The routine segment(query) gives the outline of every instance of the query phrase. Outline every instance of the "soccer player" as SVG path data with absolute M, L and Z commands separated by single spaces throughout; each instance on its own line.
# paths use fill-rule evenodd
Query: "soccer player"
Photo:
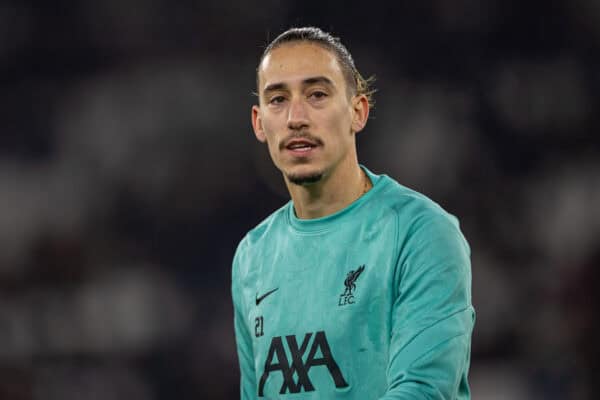
M 293 399 L 469 399 L 468 373 L 474 312 L 471 302 L 470 251 L 456 219 L 427 197 L 405 187 L 386 175 L 374 173 L 358 163 L 355 137 L 367 124 L 372 91 L 359 73 L 348 50 L 333 36 L 317 28 L 293 28 L 281 34 L 265 49 L 257 69 L 258 105 L 252 106 L 252 125 L 257 139 L 266 144 L 275 166 L 281 171 L 292 200 L 250 231 L 240 242 L 233 261 L 232 280 L 235 331 L 241 374 L 241 399 Z

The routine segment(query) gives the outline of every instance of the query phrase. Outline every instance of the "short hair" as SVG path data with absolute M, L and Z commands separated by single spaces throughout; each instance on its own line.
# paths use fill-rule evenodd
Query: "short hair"
M 376 90 L 371 86 L 375 79 L 373 76 L 365 79 L 356 68 L 354 61 L 349 51 L 341 42 L 340 38 L 334 36 L 316 27 L 295 27 L 289 29 L 278 36 L 267 46 L 262 54 L 257 68 L 256 83 L 258 91 L 259 81 L 259 69 L 264 59 L 272 50 L 285 44 L 297 42 L 302 42 L 313 43 L 333 53 L 339 63 L 346 82 L 347 86 L 353 93 L 366 96 L 370 107 L 374 107 L 374 100 L 373 96 Z

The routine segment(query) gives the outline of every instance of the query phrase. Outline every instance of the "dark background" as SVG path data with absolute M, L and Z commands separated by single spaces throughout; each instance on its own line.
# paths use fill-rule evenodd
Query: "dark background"
M 598 264 L 600 260 L 600 182 L 599 97 L 600 3 L 596 0 L 551 1 L 445 0 L 381 2 L 187 1 L 106 0 L 71 2 L 4 1 L 0 6 L 0 399 L 235 399 L 239 393 L 229 291 L 231 258 L 238 242 L 249 229 L 289 199 L 281 178 L 250 128 L 256 63 L 266 43 L 291 25 L 316 25 L 343 38 L 363 75 L 377 75 L 377 104 L 366 130 L 359 135 L 359 160 L 376 173 L 385 173 L 434 199 L 458 217 L 472 248 L 474 302 L 478 315 L 474 336 L 470 378 L 474 399 L 598 399 Z

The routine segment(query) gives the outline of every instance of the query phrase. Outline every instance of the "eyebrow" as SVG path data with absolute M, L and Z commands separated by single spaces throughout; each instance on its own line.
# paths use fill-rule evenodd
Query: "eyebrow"
M 306 86 L 307 85 L 317 84 L 319 83 L 334 87 L 334 83 L 328 78 L 324 76 L 318 76 L 314 77 L 310 77 L 302 80 L 302 85 Z M 288 88 L 288 85 L 285 83 L 275 83 L 267 85 L 262 92 L 265 94 L 270 92 Z

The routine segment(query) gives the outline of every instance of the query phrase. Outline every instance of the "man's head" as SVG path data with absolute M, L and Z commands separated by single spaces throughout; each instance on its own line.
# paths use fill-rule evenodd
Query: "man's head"
M 260 141 L 267 143 L 273 161 L 289 182 L 297 184 L 309 184 L 330 176 L 339 167 L 345 168 L 356 162 L 355 134 L 365 127 L 368 116 L 372 93 L 367 82 L 360 76 L 349 53 L 339 40 L 317 28 L 293 28 L 280 35 L 265 49 L 257 70 L 257 90 L 259 105 L 252 108 L 252 121 L 255 134 Z

